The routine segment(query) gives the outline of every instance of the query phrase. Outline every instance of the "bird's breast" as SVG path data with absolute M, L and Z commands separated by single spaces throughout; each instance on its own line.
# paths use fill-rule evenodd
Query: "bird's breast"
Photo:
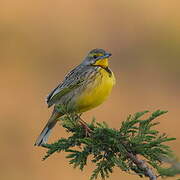
M 99 72 L 98 72 L 93 81 L 88 84 L 87 85 L 81 93 L 81 94 L 77 100 L 77 111 L 80 112 L 84 112 L 89 110 L 99 105 L 104 102 L 111 92 L 113 85 L 114 87 L 115 82 L 115 78 L 113 72 L 108 72 L 104 69 L 100 68 Z

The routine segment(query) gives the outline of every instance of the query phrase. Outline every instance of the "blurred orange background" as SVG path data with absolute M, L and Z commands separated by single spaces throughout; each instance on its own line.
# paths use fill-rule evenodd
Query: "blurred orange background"
M 117 83 L 110 98 L 101 106 L 84 114 L 84 119 L 89 123 L 94 115 L 98 121 L 105 121 L 112 127 L 118 127 L 128 114 L 146 110 L 153 111 L 159 109 L 170 111 L 158 120 L 162 123 L 157 128 L 172 137 L 177 137 L 177 141 L 169 143 L 177 155 L 180 156 L 180 133 L 179 129 L 180 125 L 180 15 L 180 1 L 176 0 L 142 1 L 113 0 L 109 1 L 103 0 L 63 0 L 59 1 L 41 0 L 34 1 L 22 0 L 2 0 L 0 7 L 0 75 L 1 81 L 0 100 L 0 137 L 1 147 L 0 180 L 20 180 L 24 179 L 29 180 L 60 180 L 81 180 L 88 179 L 94 167 L 90 162 L 83 172 L 72 168 L 65 158 L 65 153 L 55 154 L 43 163 L 41 159 L 45 153 L 45 149 L 32 146 L 35 140 L 51 113 L 51 109 L 47 109 L 44 99 L 49 92 L 60 82 L 68 71 L 81 62 L 89 50 L 96 48 L 103 48 L 113 54 L 109 65 L 116 75 Z M 131 179 L 136 180 L 140 178 L 133 175 L 126 174 L 115 168 L 114 173 L 110 176 L 110 180 L 122 179 L 126 180 Z M 61 127 L 56 126 L 49 142 L 52 142 L 63 136 L 67 135 Z

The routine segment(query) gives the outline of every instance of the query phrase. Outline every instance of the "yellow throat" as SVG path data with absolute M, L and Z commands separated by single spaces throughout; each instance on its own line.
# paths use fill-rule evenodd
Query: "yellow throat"
M 97 60 L 94 65 L 97 66 L 101 66 L 105 68 L 106 66 L 107 68 L 109 64 L 108 63 L 108 58 L 104 58 L 104 59 Z

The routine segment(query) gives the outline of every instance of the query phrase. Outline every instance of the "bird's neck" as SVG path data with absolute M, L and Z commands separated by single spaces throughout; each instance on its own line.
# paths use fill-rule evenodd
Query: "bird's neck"
M 94 63 L 96 64 L 93 65 L 98 66 L 105 68 L 108 67 L 109 63 L 108 65 L 108 58 L 103 58 L 105 59 L 101 59 Z

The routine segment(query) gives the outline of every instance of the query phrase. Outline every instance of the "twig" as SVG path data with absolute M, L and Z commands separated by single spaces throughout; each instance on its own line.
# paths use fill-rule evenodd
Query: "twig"
M 157 180 L 156 174 L 155 176 L 153 172 L 147 165 L 146 165 L 144 160 L 137 159 L 139 158 L 133 154 L 128 152 L 127 155 L 127 157 L 131 159 L 137 166 L 138 167 L 143 170 L 145 175 L 148 177 L 149 177 L 150 180 Z

